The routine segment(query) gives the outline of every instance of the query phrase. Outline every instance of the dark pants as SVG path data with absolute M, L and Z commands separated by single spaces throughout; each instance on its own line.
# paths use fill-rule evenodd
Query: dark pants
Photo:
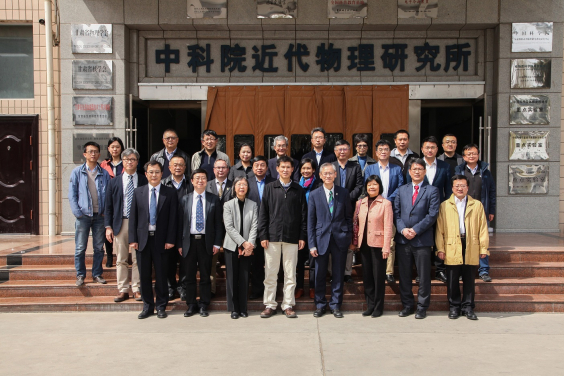
M 330 309 L 340 309 L 343 299 L 344 276 L 346 263 L 347 249 L 340 249 L 335 242 L 332 236 L 331 237 L 328 248 L 324 254 L 316 256 L 315 285 L 315 304 L 318 309 L 327 307 L 326 290 L 326 278 L 329 260 L 330 255 L 332 259 L 331 299 L 329 305 Z
M 435 272 L 436 276 L 439 272 L 445 272 L 446 268 L 443 260 L 440 259 L 435 253 L 436 252 L 431 252 L 431 260 L 435 267 Z M 432 233 L 435 234 L 436 232 L 436 222 L 433 226 Z
M 307 247 L 303 247 L 305 248 L 301 250 L 298 250 L 297 272 L 296 283 L 296 288 L 300 289 L 304 289 L 305 271 L 305 263 L 308 259 L 309 251 Z
M 200 291 L 200 297 L 199 306 L 205 308 L 210 304 L 211 296 L 211 281 L 210 277 L 211 271 L 212 254 L 208 252 L 205 247 L 205 240 L 203 236 L 201 239 L 191 238 L 189 251 L 186 257 L 182 259 L 182 267 L 184 268 L 185 274 L 182 285 L 186 292 L 186 302 L 189 307 L 199 304 L 196 299 L 197 293 L 197 272 L 200 271 L 200 281 L 199 285 Z
M 396 243 L 396 259 L 398 260 L 399 274 L 399 283 L 401 300 L 404 308 L 414 310 L 415 304 L 412 288 L 412 274 L 413 260 L 415 263 L 420 280 L 418 291 L 418 298 L 417 309 L 427 310 L 430 304 L 431 282 L 431 247 L 414 247 L 408 244 L 400 244 Z
M 364 291 L 367 303 L 368 310 L 373 310 L 382 313 L 384 309 L 386 274 L 387 260 L 382 258 L 382 248 L 376 248 L 363 245 L 360 249 L 362 257 L 362 266 Z
M 239 256 L 237 251 L 225 250 L 224 254 L 225 258 L 227 283 L 226 284 L 227 306 L 228 311 L 240 313 L 243 312 L 247 312 L 247 303 L 249 280 L 249 272 L 251 261 L 251 256 Z
M 180 262 L 180 268 L 178 264 L 181 258 L 178 252 L 178 248 L 173 248 L 170 253 L 168 262 L 167 271 L 167 277 L 169 292 L 174 292 L 172 291 L 177 290 L 179 294 L 183 294 L 185 292 L 180 283 L 177 282 L 176 276 L 178 270 L 178 282 L 182 281 L 184 274 L 184 270 Z
M 108 256 L 113 254 L 113 243 L 110 243 L 105 237 L 105 247 L 106 253 Z
M 252 295 L 258 296 L 262 296 L 264 292 L 265 267 L 264 248 L 260 244 L 260 239 L 257 239 L 256 246 L 254 253 L 251 257 L 251 275 Z
M 309 255 L 309 290 L 314 289 L 315 291 L 315 278 L 316 262 L 316 258 L 311 255 L 311 252 Z M 308 249 L 310 248 L 305 248 Z
M 143 309 L 153 312 L 155 307 L 159 310 L 165 310 L 168 302 L 168 293 L 166 277 L 166 268 L 170 251 L 161 249 L 156 249 L 154 243 L 154 237 L 149 236 L 145 247 L 142 251 L 136 250 L 137 261 L 140 277 L 140 283 L 142 299 L 144 304 Z M 153 294 L 152 274 L 153 266 L 155 271 L 155 283 L 156 303 Z
M 462 311 L 469 309 L 473 310 L 475 306 L 474 300 L 475 296 L 475 277 L 477 266 L 475 265 L 464 265 L 466 248 L 465 241 L 463 241 L 462 251 L 463 259 L 463 265 L 446 265 L 447 283 L 447 295 L 449 302 L 450 309 L 462 309 Z M 461 295 L 459 281 L 459 276 L 462 276 L 463 286 L 462 298 Z

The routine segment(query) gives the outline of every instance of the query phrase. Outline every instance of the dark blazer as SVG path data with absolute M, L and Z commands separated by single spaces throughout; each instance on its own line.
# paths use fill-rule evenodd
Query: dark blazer
M 161 181 L 162 184 L 168 187 L 173 188 L 177 191 L 179 202 L 182 197 L 191 192 L 194 190 L 193 186 L 189 178 L 190 177 L 186 177 L 181 186 L 178 190 L 177 190 L 172 181 L 173 179 L 172 175 L 171 175 Z
M 271 177 L 274 179 L 278 179 L 278 173 L 276 169 L 277 167 L 277 157 L 275 157 L 268 160 L 268 167 L 266 176 Z M 300 161 L 296 159 L 293 159 L 293 162 L 294 170 L 292 174 L 292 180 L 298 183 L 301 176 L 299 169 L 299 167 Z
M 155 239 L 155 247 L 162 252 L 166 252 L 164 243 L 175 244 L 176 240 L 176 222 L 178 203 L 178 198 L 175 189 L 161 185 L 157 205 L 157 217 Z M 149 214 L 149 185 L 145 185 L 135 189 L 132 204 L 129 221 L 129 243 L 138 243 L 139 247 L 138 250 L 141 251 L 145 248 L 148 238 Z
M 259 207 L 259 213 L 260 211 L 260 204 L 261 202 L 255 175 L 251 174 L 248 179 L 249 185 L 249 191 L 248 198 L 253 201 L 256 202 Z M 265 181 L 265 186 L 277 180 L 277 179 L 270 176 L 266 175 L 264 179 Z M 263 193 L 264 195 L 264 190 Z
M 387 199 L 393 203 L 397 194 L 397 190 L 400 186 L 404 185 L 404 181 L 402 172 L 402 168 L 396 164 L 391 163 L 391 160 L 389 163 L 390 172 L 389 170 L 389 182 L 388 189 L 387 193 L 388 195 Z M 366 167 L 365 172 L 364 181 L 366 181 L 371 175 L 375 175 L 381 177 L 380 174 L 379 163 L 377 163 Z
M 483 205 L 486 215 L 492 214 L 495 215 L 496 211 L 496 188 L 494 180 L 492 175 L 488 168 L 489 164 L 482 161 L 478 161 L 478 164 L 482 180 L 481 193 L 481 201 Z M 467 166 L 465 161 L 463 163 L 455 168 L 455 173 L 460 175 L 464 175 Z
M 105 227 L 111 227 L 116 236 L 121 230 L 123 214 L 123 180 L 122 173 L 116 177 L 110 180 L 106 189 L 105 210 L 104 217 Z M 140 187 L 147 184 L 147 177 L 143 174 L 137 173 L 138 179 L 138 187 Z
M 436 159 L 437 164 L 436 173 L 433 182 L 432 186 L 439 188 L 440 201 L 441 203 L 449 198 L 452 194 L 452 186 L 450 168 L 449 163 Z M 411 177 L 408 173 L 407 178 L 407 183 L 411 183 Z M 426 184 L 430 184 L 426 175 L 423 182 Z
M 224 191 L 220 200 L 222 207 L 224 203 L 232 199 L 231 194 L 232 196 L 232 187 L 233 183 L 230 179 L 226 179 L 226 183 Z M 213 194 L 219 198 L 219 194 L 216 183 L 216 179 L 215 179 L 208 181 L 206 188 L 206 192 L 212 193 Z
M 352 162 L 347 161 L 345 167 L 346 175 L 345 180 L 345 184 L 344 188 L 346 188 L 349 194 L 350 199 L 352 203 L 356 202 L 361 194 L 363 190 L 363 186 L 362 171 L 358 163 Z M 335 167 L 337 172 L 337 176 L 334 182 L 336 186 L 341 186 L 340 170 L 340 166 L 338 161 L 332 163 Z
M 307 153 L 302 156 L 302 160 L 305 158 L 309 158 L 313 160 L 315 169 L 315 175 L 318 180 L 319 178 L 319 167 L 325 163 L 332 163 L 336 161 L 337 161 L 337 159 L 335 153 L 331 152 L 324 148 L 321 156 L 319 166 L 317 163 L 316 155 L 315 150 L 312 149 L 311 151 Z
M 213 246 L 216 245 L 222 247 L 225 232 L 223 224 L 223 211 L 221 202 L 217 196 L 206 192 L 205 199 L 205 246 L 207 251 L 211 256 L 213 253 Z M 192 213 L 192 203 L 195 192 L 191 192 L 180 200 L 178 216 L 177 246 L 182 248 L 182 257 L 186 257 L 190 249 L 190 233 Z
M 406 157 L 406 161 L 405 165 L 397 158 L 394 156 L 390 156 L 390 163 L 400 166 L 402 169 L 402 173 L 404 181 L 405 182 L 407 178 L 408 175 L 409 177 L 408 171 L 411 161 L 420 157 L 417 153 L 413 152 Z
M 177 148 L 174 156 L 178 156 L 182 157 L 185 161 L 186 165 L 185 175 L 190 178 L 191 174 L 191 157 L 183 151 Z M 166 148 L 164 148 L 159 151 L 153 154 L 150 159 L 152 161 L 156 161 L 160 162 L 163 167 L 167 164 L 168 166 L 168 161 L 165 154 Z M 168 177 L 171 173 L 167 167 L 163 172 L 163 177 Z
M 394 220 L 397 231 L 395 237 L 395 241 L 400 244 L 409 244 L 415 247 L 429 247 L 434 246 L 434 239 L 433 226 L 438 216 L 440 204 L 438 188 L 429 185 L 423 182 L 414 205 L 412 203 L 413 187 L 413 183 L 406 184 L 400 187 L 394 201 Z M 409 240 L 402 235 L 402 231 L 406 228 L 413 228 L 417 235 L 413 239 Z
M 315 247 L 320 255 L 325 254 L 329 246 L 331 235 L 340 249 L 346 251 L 348 247 L 351 243 L 353 227 L 353 211 L 351 203 L 348 198 L 349 194 L 347 190 L 335 184 L 334 189 L 335 196 L 333 202 L 333 216 L 330 215 L 328 203 L 324 188 L 320 187 L 310 193 L 308 204 L 308 245 L 310 249 Z

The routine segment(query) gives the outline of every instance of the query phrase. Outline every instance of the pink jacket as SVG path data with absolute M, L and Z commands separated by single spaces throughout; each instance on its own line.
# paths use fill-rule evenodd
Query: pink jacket
M 368 233 L 367 244 L 371 247 L 382 248 L 382 252 L 390 251 L 390 246 L 393 233 L 393 211 L 391 202 L 379 195 L 373 202 L 370 208 L 368 208 L 368 196 L 357 202 L 353 222 L 353 245 L 359 248 L 362 244 L 365 226 L 368 217 Z

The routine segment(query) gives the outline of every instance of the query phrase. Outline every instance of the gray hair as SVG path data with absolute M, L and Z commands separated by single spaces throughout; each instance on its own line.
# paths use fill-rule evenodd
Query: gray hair
M 121 153 L 121 157 L 122 159 L 129 156 L 133 154 L 136 156 L 137 160 L 141 159 L 139 154 L 135 149 L 131 148 L 127 148 Z
M 272 148 L 273 148 L 273 150 L 276 145 L 276 143 L 280 141 L 284 141 L 287 147 L 288 143 L 288 138 L 282 135 L 281 135 L 274 138 Z
M 230 168 L 229 162 L 223 158 L 219 157 L 215 160 L 214 165 L 215 168 L 215 164 L 219 161 L 224 161 L 226 164 L 228 169 L 229 168 Z
M 232 193 L 231 191 L 232 198 L 237 198 L 236 188 L 235 190 L 235 188 L 237 183 L 244 180 L 246 182 L 247 186 L 247 191 L 245 197 L 248 197 L 249 193 L 249 183 L 247 178 L 245 177 L 247 176 L 236 176 L 232 184 Z
M 331 163 L 327 162 L 322 165 L 321 165 L 320 169 L 320 173 L 322 172 L 324 168 L 328 167 L 332 167 L 335 173 L 337 172 L 335 165 L 334 165 Z

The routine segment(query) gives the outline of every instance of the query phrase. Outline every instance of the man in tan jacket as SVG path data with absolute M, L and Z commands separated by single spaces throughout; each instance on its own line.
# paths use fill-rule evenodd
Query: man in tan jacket
M 488 248 L 489 240 L 487 221 L 482 203 L 468 196 L 468 179 L 463 175 L 455 175 L 451 178 L 453 195 L 441 204 L 437 221 L 435 242 L 436 242 L 436 255 L 445 262 L 447 277 L 447 293 L 450 309 L 448 317 L 452 319 L 458 318 L 461 313 L 471 320 L 477 320 L 474 310 L 475 284 L 475 276 L 479 260 L 489 254 Z M 459 276 L 462 276 L 463 286 L 463 293 L 461 298 L 459 282 Z

